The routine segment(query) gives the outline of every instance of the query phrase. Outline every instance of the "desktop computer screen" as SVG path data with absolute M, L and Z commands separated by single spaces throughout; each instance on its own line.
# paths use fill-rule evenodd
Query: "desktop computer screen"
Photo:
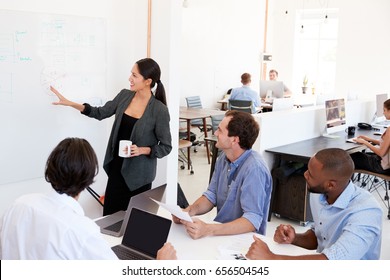
M 260 83 L 260 98 L 282 98 L 284 94 L 284 86 L 282 81 L 275 81 L 265 80 L 261 80 Z M 268 91 L 269 92 L 272 92 L 272 96 L 267 96 Z
M 278 98 L 273 100 L 272 109 L 273 112 L 278 111 L 293 109 L 294 107 L 294 105 L 293 98 Z
M 334 99 L 332 100 L 327 100 L 325 101 L 326 123 L 326 128 L 327 134 L 329 134 L 344 130 L 346 129 L 346 125 L 345 104 L 345 100 L 343 99 Z
M 376 97 L 376 119 L 381 118 L 384 116 L 383 113 L 383 106 L 384 102 L 388 99 L 388 94 L 377 94 Z

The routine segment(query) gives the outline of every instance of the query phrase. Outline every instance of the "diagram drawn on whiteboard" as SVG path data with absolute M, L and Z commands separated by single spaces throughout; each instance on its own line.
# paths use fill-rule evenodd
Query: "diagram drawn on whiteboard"
M 29 179 L 42 177 L 46 160 L 52 148 L 61 140 L 66 137 L 79 137 L 87 139 L 99 151 L 104 149 L 105 141 L 100 140 L 106 132 L 105 127 L 67 109 L 51 104 L 58 98 L 49 90 L 50 86 L 55 86 L 67 99 L 80 103 L 86 102 L 96 106 L 101 105 L 106 92 L 106 21 L 102 18 L 87 17 L 6 10 L 0 10 L 0 107 L 0 120 L 0 133 L 4 137 L 0 137 L 0 185 Z M 25 145 L 28 138 L 28 146 Z

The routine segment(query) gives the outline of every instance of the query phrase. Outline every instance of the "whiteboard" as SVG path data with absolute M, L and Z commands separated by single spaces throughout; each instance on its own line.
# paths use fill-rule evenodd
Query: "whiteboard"
M 13 182 L 26 180 L 43 176 L 47 157 L 58 142 L 67 137 L 82 137 L 87 139 L 98 153 L 100 159 L 106 143 L 106 128 L 98 121 L 85 117 L 72 108 L 52 105 L 57 99 L 49 90 L 49 86 L 53 85 L 69 99 L 81 103 L 87 102 L 97 106 L 101 104 L 106 92 L 106 24 L 104 19 L 3 10 L 0 10 L 0 185 Z

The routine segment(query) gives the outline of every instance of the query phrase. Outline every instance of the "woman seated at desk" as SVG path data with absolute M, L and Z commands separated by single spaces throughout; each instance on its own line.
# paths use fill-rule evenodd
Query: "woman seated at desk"
M 353 160 L 355 165 L 355 169 L 361 169 L 377 173 L 385 174 L 390 175 L 390 156 L 389 152 L 390 144 L 390 127 L 388 127 L 382 135 L 380 139 L 375 139 L 362 135 L 358 136 L 355 140 L 356 142 L 364 145 L 372 151 L 368 153 L 358 152 L 351 154 Z M 383 110 L 385 118 L 388 120 L 390 119 L 390 98 L 384 102 L 384 106 Z

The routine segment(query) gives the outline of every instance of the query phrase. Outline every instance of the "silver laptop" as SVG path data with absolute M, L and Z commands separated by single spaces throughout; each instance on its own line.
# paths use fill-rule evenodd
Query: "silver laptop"
M 163 246 L 167 239 L 172 222 L 171 220 L 136 208 L 132 208 L 125 232 L 121 244 L 111 248 L 120 260 L 151 260 L 156 259 L 158 250 Z
M 156 214 L 160 206 L 149 198 L 152 198 L 158 201 L 162 201 L 164 194 L 165 194 L 166 184 L 160 186 L 144 192 L 132 197 L 129 202 L 128 207 L 126 211 L 119 211 L 96 221 L 96 224 L 100 227 L 101 233 L 118 237 L 123 236 L 131 210 L 134 207 Z

